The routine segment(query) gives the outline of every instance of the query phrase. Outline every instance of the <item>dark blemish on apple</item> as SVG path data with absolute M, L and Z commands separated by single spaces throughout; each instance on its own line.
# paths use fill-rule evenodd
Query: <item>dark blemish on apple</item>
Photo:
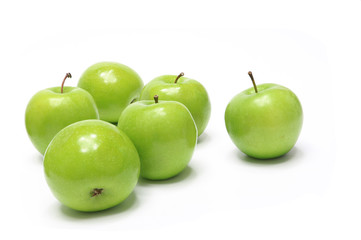
M 99 195 L 103 192 L 103 188 L 95 188 L 91 191 L 90 195 L 91 193 L 91 197 L 94 197 Z

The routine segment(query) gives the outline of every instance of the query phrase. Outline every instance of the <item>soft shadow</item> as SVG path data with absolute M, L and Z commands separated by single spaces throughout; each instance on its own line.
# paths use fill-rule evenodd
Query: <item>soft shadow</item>
M 258 159 L 248 156 L 241 152 L 237 149 L 237 151 L 236 153 L 238 158 L 245 162 L 253 164 L 264 165 L 273 165 L 285 163 L 300 157 L 302 154 L 302 152 L 296 147 L 293 148 L 293 149 L 284 155 L 276 158 L 270 159 Z
M 183 181 L 192 177 L 194 177 L 195 174 L 193 169 L 191 167 L 187 166 L 182 172 L 175 176 L 171 178 L 164 180 L 150 180 L 140 177 L 139 181 L 138 182 L 139 185 L 144 186 L 151 184 L 168 184 L 177 183 Z
M 202 144 L 209 141 L 210 140 L 210 136 L 206 133 L 204 132 L 198 137 L 197 142 L 197 144 Z
M 41 155 L 38 151 L 37 153 L 32 156 L 34 157 L 32 157 L 35 162 L 39 164 L 43 165 L 43 159 L 44 159 L 43 155 Z
M 133 206 L 134 206 L 137 200 L 136 196 L 134 192 L 132 192 L 123 202 L 111 208 L 104 210 L 96 212 L 85 212 L 77 211 L 65 206 L 66 205 L 60 205 L 60 211 L 65 215 L 68 217 L 76 219 L 86 219 L 103 217 L 121 213 L 126 211 L 132 207 Z

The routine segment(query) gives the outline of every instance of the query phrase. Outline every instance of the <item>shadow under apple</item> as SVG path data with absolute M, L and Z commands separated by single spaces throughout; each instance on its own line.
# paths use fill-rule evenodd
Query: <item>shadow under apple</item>
M 209 142 L 210 138 L 209 134 L 208 134 L 205 132 L 203 133 L 199 136 L 197 140 L 197 144 L 202 144 L 208 142 Z
M 66 206 L 61 204 L 60 207 L 60 211 L 65 215 L 68 217 L 76 219 L 86 219 L 103 217 L 112 215 L 116 214 L 120 214 L 127 211 L 133 207 L 135 207 L 137 200 L 135 193 L 134 194 L 134 191 L 128 196 L 129 197 L 119 204 L 111 208 L 100 211 L 94 212 L 83 212 L 72 209 Z
M 33 155 L 32 159 L 37 163 L 43 165 L 43 161 L 44 159 L 43 155 L 41 155 L 38 151 L 37 153 Z
M 261 165 L 273 165 L 285 163 L 300 157 L 302 154 L 302 152 L 295 146 L 287 153 L 279 157 L 270 159 L 257 159 L 249 156 L 243 153 L 237 149 L 235 150 L 235 154 L 236 154 L 238 158 L 247 163 Z
M 187 166 L 184 170 L 177 175 L 171 178 L 164 180 L 150 180 L 140 177 L 137 185 L 144 186 L 151 184 L 171 184 L 181 182 L 185 180 L 193 178 L 195 175 L 195 173 L 193 169 L 189 166 Z

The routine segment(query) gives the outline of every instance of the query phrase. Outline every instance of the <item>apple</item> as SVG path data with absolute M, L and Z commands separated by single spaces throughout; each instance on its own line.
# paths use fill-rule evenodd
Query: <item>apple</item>
M 93 96 L 97 105 L 99 111 L 100 119 L 106 121 L 113 123 L 117 122 L 122 111 L 132 102 L 136 101 L 139 97 L 144 84 L 139 75 L 133 70 L 127 66 L 116 62 L 99 62 L 87 68 L 80 78 L 78 83 L 78 87 L 85 89 Z
M 44 168 L 46 180 L 54 196 L 63 204 L 73 209 L 87 212 L 103 210 L 115 206 L 127 198 L 135 187 L 139 177 L 140 165 L 138 153 L 134 145 L 128 137 L 114 125 L 100 120 L 85 120 L 70 125 L 59 132 L 50 143 L 46 151 L 44 158 Z
M 154 101 L 150 100 L 144 100 L 136 102 L 128 106 L 122 113 L 118 122 L 118 128 L 124 131 L 133 142 L 139 153 L 141 165 L 140 175 L 144 178 L 154 180 L 160 180 L 170 178 L 181 172 L 187 165 L 191 159 L 196 145 L 197 137 L 197 129 L 194 121 L 188 109 L 181 103 L 174 101 L 158 101 L 158 96 L 154 96 Z
M 88 92 L 80 88 L 74 87 L 64 87 L 65 78 L 71 78 L 71 74 L 67 73 L 62 83 L 61 87 L 55 87 L 42 90 L 35 94 L 28 103 L 25 114 L 25 121 L 26 129 L 30 139 L 37 150 L 43 155 L 48 145 L 52 139 L 60 130 L 69 125 L 78 121 L 89 119 L 98 119 L 99 117 L 97 108 L 94 100 Z
M 178 76 L 174 75 L 166 75 L 160 76 L 154 79 L 147 84 L 142 91 L 140 99 L 143 100 L 152 100 L 154 95 L 158 95 L 160 99 L 164 100 L 168 100 L 177 101 L 185 105 L 193 116 L 195 122 L 198 129 L 198 136 L 200 136 L 204 131 L 208 123 L 210 116 L 211 110 L 211 106 L 207 91 L 202 84 L 195 80 L 189 78 L 183 77 L 185 73 L 180 73 Z
M 225 112 L 225 122 L 228 133 L 233 142 L 242 152 L 251 157 L 262 159 L 276 158 L 285 154 L 293 148 L 299 136 L 302 127 L 303 119 L 303 114 L 302 107 L 298 98 L 290 89 L 279 85 L 270 83 L 258 85 L 255 84 L 252 72 L 248 72 L 251 78 L 254 86 L 236 95 L 229 103 Z

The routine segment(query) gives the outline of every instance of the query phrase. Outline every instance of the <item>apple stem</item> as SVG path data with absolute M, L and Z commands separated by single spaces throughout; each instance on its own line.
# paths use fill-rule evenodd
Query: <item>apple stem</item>
M 63 89 L 65 81 L 67 78 L 72 78 L 72 77 L 71 73 L 66 73 L 66 76 L 65 76 L 61 85 L 61 93 L 63 93 Z
M 91 197 L 94 197 L 99 195 L 103 192 L 103 188 L 94 188 L 91 192 Z
M 154 97 L 155 103 L 158 103 L 158 95 L 155 95 Z
M 251 79 L 256 93 L 258 93 L 257 87 L 255 83 L 255 81 L 253 75 L 251 71 L 249 71 L 248 74 L 249 75 Z
M 184 74 L 182 71 L 177 77 L 174 82 L 174 83 L 178 83 L 176 82 L 178 81 L 180 77 L 184 76 Z

